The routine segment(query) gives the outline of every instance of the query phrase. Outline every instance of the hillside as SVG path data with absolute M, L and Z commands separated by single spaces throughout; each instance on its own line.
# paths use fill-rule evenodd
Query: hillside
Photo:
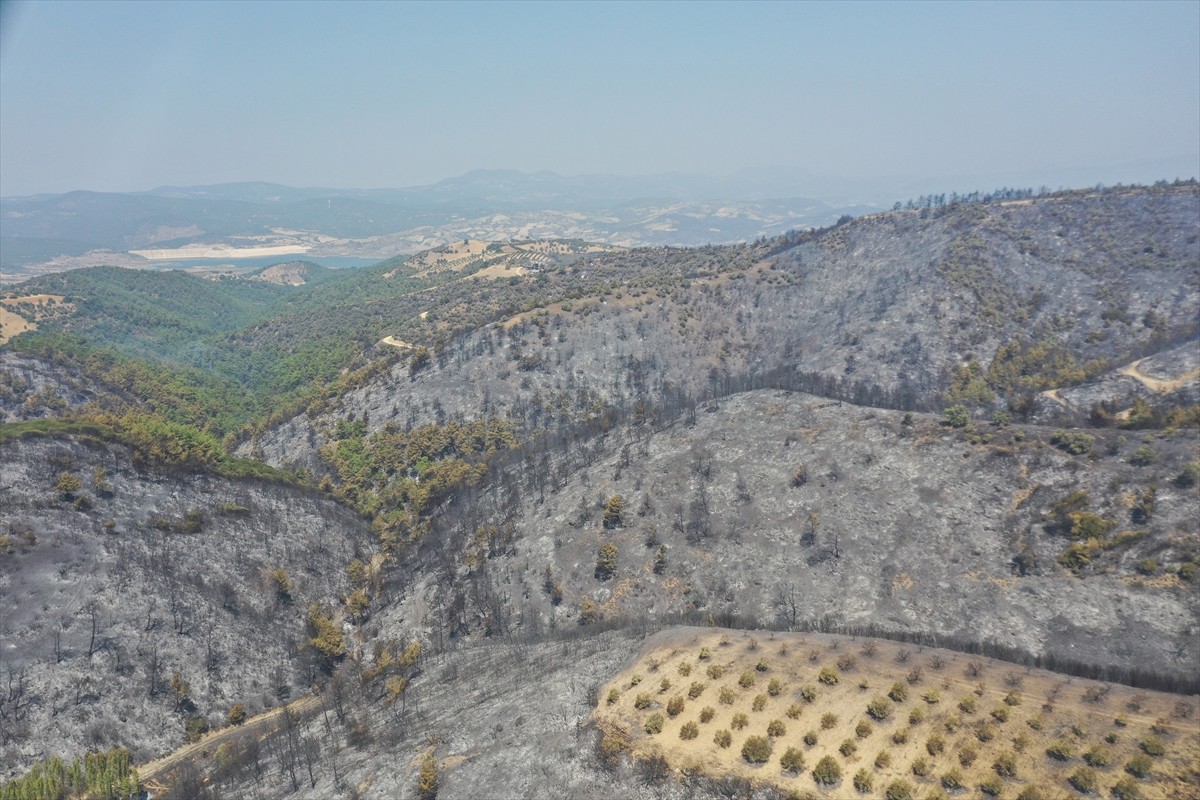
M 1020 668 L 1184 694 L 1198 692 L 1199 477 L 1200 189 L 1189 184 L 938 200 L 745 245 L 620 250 L 576 241 L 494 243 L 470 238 L 359 270 L 323 270 L 298 262 L 226 279 L 102 268 L 37 278 L 5 298 L 38 325 L 0 351 L 0 409 L 9 425 L 0 426 L 0 577 L 6 664 L 13 666 L 0 763 L 17 772 L 49 756 L 120 744 L 152 775 L 156 796 L 408 796 L 434 756 L 445 797 L 552 796 L 773 797 L 765 782 L 739 769 L 676 772 L 635 741 L 626 755 L 596 745 L 613 725 L 645 726 L 622 701 L 588 728 L 602 686 L 633 666 L 647 635 L 677 623 L 866 636 L 1007 659 Z M 1174 767 L 1143 783 L 1152 797 L 1198 778 Z M 1194 744 L 1169 730 L 1172 764 Z M 159 761 L 177 747 L 227 723 L 233 727 Z

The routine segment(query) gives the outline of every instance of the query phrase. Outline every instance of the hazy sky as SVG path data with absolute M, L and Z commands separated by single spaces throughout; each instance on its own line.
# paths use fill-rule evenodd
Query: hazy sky
M 834 175 L 974 175 L 1099 166 L 1166 158 L 1200 166 L 1200 2 L 940 3 L 457 3 L 3 2 L 0 18 L 0 195 L 76 190 L 127 190 L 244 180 L 359 188 L 422 184 L 477 168 L 644 174 L 671 171 L 724 175 L 750 166 L 783 165 Z

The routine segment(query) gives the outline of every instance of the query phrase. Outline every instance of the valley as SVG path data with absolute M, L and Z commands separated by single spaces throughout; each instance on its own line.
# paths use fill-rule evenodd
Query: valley
M 634 246 L 609 239 L 463 236 L 362 269 L 330 270 L 302 260 L 220 277 L 100 267 L 37 277 L 4 294 L 4 306 L 26 322 L 0 349 L 0 597 L 3 601 L 0 762 L 13 783 L 36 764 L 118 746 L 158 797 L 424 797 L 545 797 L 879 797 L 903 783 L 911 796 L 1182 797 L 1199 792 L 1197 716 L 1200 439 L 1200 192 L 1192 181 L 902 208 L 728 246 Z M 764 761 L 743 754 L 747 737 L 767 735 Z M 836 780 L 813 775 L 827 759 L 839 769 Z

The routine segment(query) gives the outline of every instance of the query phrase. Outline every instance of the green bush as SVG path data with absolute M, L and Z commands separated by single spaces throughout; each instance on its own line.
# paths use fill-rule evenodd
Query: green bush
M 1093 437 L 1084 433 L 1067 432 L 1060 429 L 1050 439 L 1051 444 L 1064 451 L 1073 455 L 1083 455 L 1091 451 L 1095 441 Z
M 785 735 L 786 731 L 786 726 L 781 720 L 775 719 L 768 724 L 767 731 L 768 736 L 777 738 Z
M 1017 800 L 1046 800 L 1046 796 L 1037 786 L 1029 785 L 1024 788 L 1017 796 Z
M 1156 737 L 1149 737 L 1143 741 L 1139 745 L 1145 754 L 1150 756 L 1159 757 L 1164 755 L 1166 751 L 1165 745 L 1163 741 Z
M 958 761 L 964 768 L 969 767 L 975 762 L 978 754 L 975 748 L 968 744 L 961 747 L 958 752 Z
M 979 785 L 979 789 L 984 794 L 993 797 L 999 796 L 1003 790 L 1003 783 L 997 778 L 989 778 Z
M 838 749 L 842 756 L 848 758 L 856 752 L 858 748 L 856 741 L 852 739 L 845 739 L 840 745 Z
M 722 687 L 718 695 L 718 699 L 721 704 L 732 705 L 736 699 L 736 695 L 734 691 L 727 687 Z
M 768 688 L 768 693 L 773 697 L 779 696 L 782 692 L 784 688 L 783 682 L 778 678 L 773 678 L 769 681 Z
M 1134 780 L 1128 777 L 1124 777 L 1112 786 L 1112 794 L 1115 800 L 1141 800 L 1142 794 L 1140 789 Z
M 904 780 L 897 780 L 889 784 L 885 794 L 886 800 L 913 800 L 914 796 L 914 790 L 911 784 Z
M 971 416 L 966 407 L 960 404 L 956 404 L 947 408 L 943 412 L 944 421 L 952 427 L 959 428 L 963 428 L 970 424 Z
M 721 678 L 724 673 L 724 669 L 721 665 L 713 663 L 706 668 L 706 673 L 710 679 L 716 680 Z
M 834 785 L 840 781 L 842 777 L 842 771 L 840 765 L 832 757 L 827 755 L 820 760 L 815 767 L 812 774 L 815 782 L 820 785 L 825 786 L 830 786 Z
M 752 701 L 752 711 L 757 712 L 763 711 L 766 707 L 767 699 L 766 695 L 762 694 L 757 694 Z
M 1097 745 L 1091 748 L 1083 754 L 1083 758 L 1084 762 L 1092 767 L 1102 768 L 1110 765 L 1111 761 L 1111 754 L 1108 750 Z
M 1150 777 L 1152 770 L 1152 760 L 1145 755 L 1139 754 L 1132 757 L 1127 763 L 1125 767 L 1125 771 L 1137 778 L 1144 779 Z
M 814 731 L 810 730 L 804 734 L 803 741 L 808 746 L 815 746 L 818 742 L 818 734 Z
M 872 726 L 865 720 L 860 720 L 855 729 L 855 735 L 860 739 L 864 739 L 869 737 L 873 730 Z
M 929 774 L 930 768 L 928 760 L 924 757 L 919 757 L 913 761 L 910 768 L 913 775 L 919 777 L 923 777 Z
M 731 728 L 738 730 L 744 729 L 748 726 L 749 722 L 748 716 L 744 713 L 737 713 L 733 715 L 731 722 Z
M 1075 755 L 1075 749 L 1073 745 L 1065 740 L 1059 739 L 1050 745 L 1047 750 L 1047 755 L 1056 760 L 1065 762 L 1071 760 Z
M 804 707 L 797 703 L 792 703 L 785 713 L 791 719 L 798 719 L 802 714 L 803 708 Z
M 680 695 L 675 695 L 667 704 L 667 713 L 673 718 L 683 711 L 685 703 L 684 698 Z
M 872 791 L 873 787 L 873 776 L 864 768 L 860 768 L 855 774 L 853 780 L 854 787 L 860 794 L 866 794 Z
M 691 699 L 696 699 L 703 693 L 706 687 L 706 684 L 698 682 L 693 682 L 689 688 L 688 693 L 688 697 Z
M 636 697 L 634 703 L 635 708 L 641 710 L 648 708 L 653 702 L 649 693 L 639 693 Z
M 963 712 L 968 714 L 975 713 L 977 709 L 977 702 L 975 697 L 969 695 L 962 698 L 957 707 Z
M 804 770 L 805 766 L 805 761 L 802 752 L 798 749 L 790 746 L 784 753 L 780 760 L 780 764 L 782 769 L 789 772 L 798 773 Z
M 699 720 L 702 723 L 707 723 L 711 721 L 715 714 L 715 710 L 711 707 L 706 706 L 700 711 Z
M 1009 752 L 1003 752 L 997 758 L 992 767 L 998 775 L 1005 778 L 1012 778 L 1016 776 L 1017 770 L 1017 760 L 1014 753 Z
M 950 791 L 957 791 L 966 787 L 962 773 L 955 767 L 950 770 L 941 777 L 941 785 L 946 789 Z
M 753 671 L 748 670 L 743 672 L 738 681 L 739 686 L 743 688 L 750 688 L 754 686 L 756 682 L 756 677 Z
M 831 729 L 837 724 L 838 719 L 837 715 L 831 712 L 827 712 L 821 716 L 820 724 L 821 728 L 826 730 Z
M 869 716 L 877 721 L 883 721 L 889 718 L 892 713 L 892 703 L 887 699 L 883 697 L 877 697 L 871 701 L 867 708 L 867 712 Z
M 943 736 L 935 733 L 926 740 L 926 749 L 930 756 L 935 756 L 941 754 L 945 748 L 945 740 Z
M 822 683 L 828 685 L 834 685 L 838 684 L 840 680 L 840 676 L 837 670 L 829 667 L 823 667 L 819 673 L 818 680 Z
M 650 715 L 647 719 L 644 725 L 644 730 L 649 734 L 657 734 L 661 732 L 663 727 L 664 721 L 660 713 L 657 712 Z
M 898 681 L 893 684 L 887 696 L 892 700 L 900 704 L 908 699 L 908 687 L 903 683 Z
M 910 725 L 914 726 L 923 722 L 925 718 L 925 712 L 923 708 L 919 707 L 914 707 L 910 712 L 908 719 Z
M 699 728 L 696 722 L 692 721 L 688 721 L 680 728 L 680 738 L 683 740 L 692 740 L 697 738 L 699 733 Z
M 805 685 L 800 689 L 799 694 L 800 698 L 806 702 L 812 703 L 816 698 L 818 694 L 817 688 L 810 685 Z
M 877 755 L 874 761 L 874 766 L 878 769 L 887 769 L 891 764 L 891 756 L 890 752 L 886 750 L 882 750 Z
M 714 735 L 714 743 L 722 748 L 726 748 L 730 747 L 732 740 L 731 732 L 727 730 L 717 730 Z
M 746 739 L 743 745 L 741 753 L 744 760 L 750 763 L 760 764 L 768 761 L 772 753 L 772 746 L 770 742 L 766 737 L 760 736 L 751 736 Z
M 1097 775 L 1093 769 L 1086 767 L 1080 767 L 1067 779 L 1072 787 L 1084 794 L 1091 794 L 1096 792 L 1099 786 Z

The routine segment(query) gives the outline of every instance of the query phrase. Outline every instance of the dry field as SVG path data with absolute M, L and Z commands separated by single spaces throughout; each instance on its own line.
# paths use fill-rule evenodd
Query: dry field
M 41 310 L 60 305 L 68 305 L 63 303 L 64 297 L 59 295 L 38 294 L 12 297 L 0 299 L 0 346 L 20 333 L 36 329 Z M 28 318 L 15 310 L 21 306 L 31 307 L 32 312 Z
M 604 733 L 601 748 L 643 759 L 661 757 L 675 770 L 744 777 L 757 785 L 773 785 L 795 797 L 971 797 L 1024 798 L 1096 797 L 1200 798 L 1200 699 L 1097 682 L 981 657 L 889 641 L 816 634 L 758 633 L 715 629 L 710 633 L 691 631 L 672 640 L 656 639 L 631 666 L 602 687 L 594 719 Z M 766 761 L 756 764 L 744 749 L 751 737 L 761 737 Z M 835 765 L 840 776 L 828 783 L 816 776 L 822 763 Z

